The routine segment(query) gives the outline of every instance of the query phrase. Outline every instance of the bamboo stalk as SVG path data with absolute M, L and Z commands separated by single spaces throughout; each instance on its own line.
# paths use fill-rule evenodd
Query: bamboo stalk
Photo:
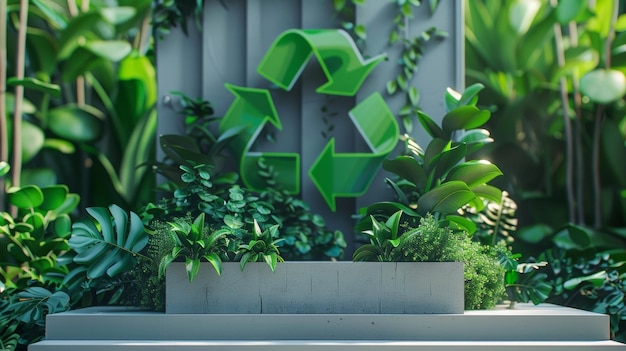
M 584 180 L 585 182 L 582 136 L 582 96 L 579 81 L 580 77 L 578 71 L 575 67 L 572 72 L 572 82 L 573 98 L 575 115 L 573 132 L 574 134 L 575 172 L 575 180 L 576 202 L 579 206 L 576 206 L 579 225 L 585 225 L 584 210 L 583 204 L 585 203 L 584 198 Z M 576 22 L 573 21 L 569 23 L 569 33 L 570 43 L 572 47 L 578 47 L 578 27 Z
M 22 165 L 22 139 L 21 135 L 22 127 L 22 112 L 24 93 L 24 87 L 18 84 L 15 89 L 15 101 L 13 121 L 13 151 L 12 186 L 20 186 L 21 171 Z M 25 55 L 26 33 L 28 17 L 28 10 L 29 4 L 28 0 L 20 0 L 20 11 L 16 63 L 16 78 L 20 80 L 24 79 L 25 61 Z
M 569 98 L 567 88 L 567 81 L 564 75 L 559 80 L 559 88 L 563 112 L 564 130 L 566 145 L 565 155 L 566 169 L 566 194 L 569 220 L 575 224 L 577 220 L 575 210 L 577 206 L 574 190 L 574 171 L 573 162 L 574 158 L 571 121 L 569 111 Z M 555 42 L 558 67 L 563 67 L 565 64 L 565 58 L 563 44 L 563 37 L 561 27 L 559 23 L 555 23 L 554 28 Z M 552 0 L 551 5 L 555 8 L 558 4 L 558 0 Z
M 6 90 L 7 68 L 7 0 L 0 0 L 0 162 L 4 161 L 8 163 L 8 130 L 6 110 Z M 0 212 L 4 211 L 5 207 L 5 182 L 4 177 L 0 177 Z

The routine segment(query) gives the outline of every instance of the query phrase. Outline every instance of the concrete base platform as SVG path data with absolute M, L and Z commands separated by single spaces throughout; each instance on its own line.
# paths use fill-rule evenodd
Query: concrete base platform
M 467 311 L 463 314 L 414 315 L 405 314 L 165 314 L 118 307 L 95 307 L 47 316 L 46 340 L 29 346 L 30 351 L 114 350 L 118 351 L 147 350 L 310 351 L 322 349 L 326 351 L 387 350 L 567 350 L 600 350 L 621 348 L 626 350 L 626 345 L 609 340 L 609 321 L 608 316 L 557 306 L 520 304 L 514 309 L 500 308 L 482 311 Z

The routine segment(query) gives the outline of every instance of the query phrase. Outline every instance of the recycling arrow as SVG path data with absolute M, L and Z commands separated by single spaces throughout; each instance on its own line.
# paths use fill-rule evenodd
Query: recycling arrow
M 266 123 L 270 123 L 279 129 L 283 128 L 270 94 L 268 90 L 235 86 L 230 84 L 225 84 L 226 88 L 232 92 L 236 97 L 234 101 L 224 116 L 219 127 L 220 134 L 231 128 L 241 126 L 247 127 L 230 143 L 230 149 L 239 160 L 241 178 L 247 187 L 256 190 L 261 190 L 267 187 L 264 179 L 259 176 L 260 169 L 257 163 L 261 158 L 279 174 L 285 190 L 294 194 L 300 192 L 300 155 L 295 153 L 281 153 L 255 152 L 251 151 L 254 142 Z
M 362 195 L 368 188 L 375 176 L 376 171 L 384 159 L 396 146 L 399 134 L 399 127 L 394 116 L 380 94 L 374 93 L 356 106 L 349 113 L 350 117 L 372 151 L 372 153 L 335 153 L 334 138 L 330 140 L 309 171 L 309 175 L 331 209 L 336 210 L 335 197 L 354 197 Z
M 317 89 L 318 93 L 348 96 L 354 96 L 369 73 L 376 65 L 386 58 L 385 53 L 367 60 L 363 59 L 351 37 L 344 30 L 305 30 L 296 29 L 283 32 L 274 42 L 257 68 L 258 73 L 288 92 L 293 86 L 313 54 L 315 55 L 328 81 Z

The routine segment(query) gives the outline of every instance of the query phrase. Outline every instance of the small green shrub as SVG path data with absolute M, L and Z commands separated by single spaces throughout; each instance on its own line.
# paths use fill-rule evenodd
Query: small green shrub
M 420 225 L 414 230 L 409 231 L 400 237 L 400 241 L 397 247 L 392 250 L 391 257 L 392 261 L 442 262 L 463 262 L 464 266 L 465 290 L 465 310 L 493 308 L 505 296 L 504 277 L 505 270 L 499 263 L 499 256 L 505 249 L 501 247 L 484 246 L 470 239 L 466 232 L 454 232 L 446 227 L 442 227 L 433 215 L 427 215 L 420 220 Z

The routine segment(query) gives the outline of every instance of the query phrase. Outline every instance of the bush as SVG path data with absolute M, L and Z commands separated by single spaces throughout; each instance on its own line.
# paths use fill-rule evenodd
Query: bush
M 466 232 L 453 232 L 450 228 L 440 226 L 438 222 L 431 214 L 420 219 L 420 225 L 416 230 L 401 236 L 399 246 L 392 251 L 392 261 L 448 262 L 464 262 L 465 294 L 465 310 L 492 308 L 503 299 L 505 292 L 503 277 L 504 277 L 504 269 L 499 263 L 499 256 L 504 248 L 484 246 L 470 239 Z

